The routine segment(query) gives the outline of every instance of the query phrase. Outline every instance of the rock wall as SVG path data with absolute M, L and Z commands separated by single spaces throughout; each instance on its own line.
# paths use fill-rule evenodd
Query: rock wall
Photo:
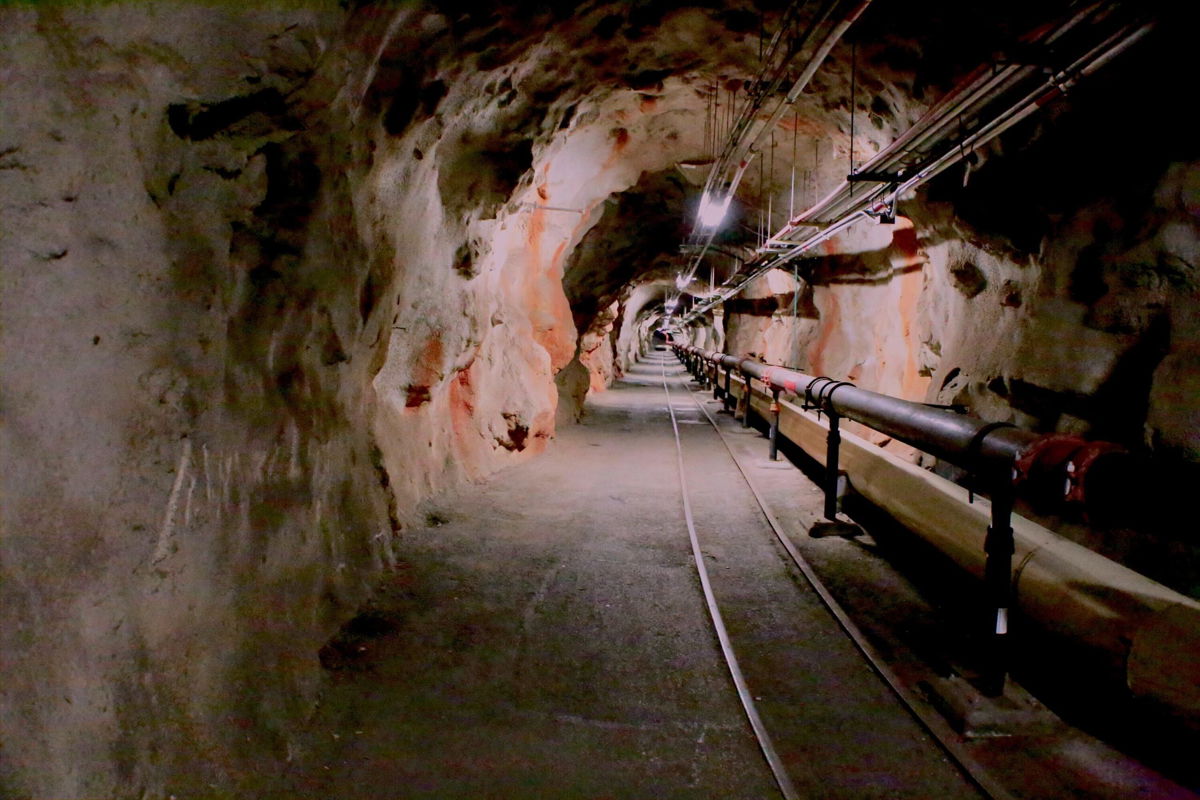
M 0 687 L 0 786 L 6 796 L 251 796 L 265 793 L 295 754 L 296 733 L 318 698 L 320 646 L 363 600 L 376 577 L 393 562 L 405 526 L 430 494 L 536 453 L 553 433 L 557 373 L 574 360 L 578 334 L 562 281 L 566 257 L 600 216 L 604 199 L 700 148 L 700 130 L 682 123 L 703 104 L 687 73 L 700 46 L 721 39 L 726 9 L 641 12 L 599 6 L 579 15 L 536 9 L 344 8 L 317 2 L 255 13 L 217 6 L 23 6 L 0 9 L 0 196 L 4 204 L 0 407 L 4 485 L 0 641 L 5 679 Z M 756 43 L 740 33 L 713 60 L 748 60 Z
M 330 628 L 361 600 L 368 580 L 389 557 L 392 536 L 370 437 L 369 380 L 380 323 L 360 301 L 370 271 L 354 229 L 329 120 L 320 112 L 329 95 L 314 79 L 318 62 L 342 23 L 339 11 L 320 7 L 230 15 L 199 7 L 6 8 L 3 13 L 0 192 L 4 199 L 3 280 L 3 576 L 0 580 L 4 793 L 13 796 L 155 796 L 252 789 L 260 765 L 287 761 L 291 726 L 308 714 L 317 681 L 316 652 Z
M 662 313 L 662 305 L 672 293 L 675 282 L 669 278 L 655 281 L 644 281 L 629 289 L 621 301 L 620 315 L 615 323 L 616 339 L 616 363 L 620 372 L 627 372 L 641 355 L 643 343 L 641 337 L 643 331 L 660 318 Z
M 615 343 L 613 339 L 614 328 L 619 309 L 619 302 L 614 300 L 608 308 L 598 313 L 587 330 L 581 337 L 579 360 L 589 371 L 589 391 L 594 392 L 604 391 L 610 386 L 615 377 Z

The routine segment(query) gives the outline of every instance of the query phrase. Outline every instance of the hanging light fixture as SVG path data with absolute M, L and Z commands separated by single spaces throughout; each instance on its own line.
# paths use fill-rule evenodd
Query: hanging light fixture
M 731 201 L 731 195 L 726 195 L 723 200 L 709 197 L 706 193 L 701 199 L 698 216 L 701 226 L 708 228 L 716 228 L 724 219 Z

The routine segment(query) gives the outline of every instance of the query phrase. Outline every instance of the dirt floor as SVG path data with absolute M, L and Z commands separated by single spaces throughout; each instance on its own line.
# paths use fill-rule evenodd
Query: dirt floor
M 778 793 L 740 706 L 707 616 L 684 525 L 672 434 L 658 365 L 649 364 L 591 402 L 584 424 L 563 430 L 546 455 L 446 501 L 428 515 L 430 527 L 408 534 L 405 563 L 370 608 L 325 655 L 331 681 L 303 767 L 295 772 L 295 791 L 309 797 L 376 798 L 423 797 L 772 797 Z M 975 795 L 851 649 L 829 617 L 786 569 L 722 445 L 678 382 L 680 369 L 672 367 L 693 502 L 717 595 L 749 682 L 798 786 L 822 797 L 969 797 Z
M 695 401 L 719 405 L 688 389 L 680 366 L 659 354 L 608 391 L 592 397 L 583 424 L 562 429 L 546 455 L 440 501 L 427 515 L 428 527 L 407 533 L 404 561 L 373 602 L 321 655 L 330 680 L 307 747 L 295 756 L 288 796 L 320 798 L 766 798 L 780 796 L 740 705 L 705 608 L 682 513 L 675 445 L 661 379 L 665 371 L 671 383 L 699 540 L 735 650 L 765 722 L 801 795 L 824 798 L 965 798 L 981 796 L 867 664 L 784 555 L 730 456 Z M 805 531 L 820 515 L 821 493 L 794 465 L 766 460 L 766 440 L 720 415 L 728 439 L 777 503 L 794 539 L 852 606 L 861 610 L 875 644 L 901 663 L 939 662 L 946 631 L 908 580 L 890 568 L 872 537 L 810 539 Z M 1070 764 L 1061 772 L 1094 774 L 1101 792 L 1023 755 L 1041 745 L 1014 739 L 988 750 L 1001 771 L 1022 773 L 1012 796 L 1154 796 L 1166 783 Z M 1047 758 L 1086 761 L 1121 756 L 1071 739 Z

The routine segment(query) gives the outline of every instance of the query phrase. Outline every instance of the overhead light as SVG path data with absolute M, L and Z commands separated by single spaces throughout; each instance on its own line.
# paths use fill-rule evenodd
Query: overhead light
M 715 228 L 723 221 L 731 201 L 731 196 L 727 195 L 723 200 L 713 199 L 706 195 L 701 198 L 699 210 L 699 220 L 702 226 L 710 228 Z

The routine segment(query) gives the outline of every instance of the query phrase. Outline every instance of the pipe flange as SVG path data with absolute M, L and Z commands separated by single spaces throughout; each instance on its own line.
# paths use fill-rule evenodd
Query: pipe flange
M 1075 454 L 1086 446 L 1087 442 L 1078 436 L 1063 434 L 1048 434 L 1037 439 L 1026 448 L 1014 463 L 1014 483 L 1019 486 L 1046 481 L 1049 476 L 1058 474 L 1066 481 L 1067 466 Z M 1071 486 L 1064 484 L 1061 495 L 1065 497 Z
M 1108 442 L 1099 441 L 1086 443 L 1084 447 L 1077 451 L 1066 466 L 1068 485 L 1064 498 L 1065 502 L 1091 507 L 1093 498 L 1089 496 L 1089 476 L 1097 463 L 1110 457 L 1128 455 L 1128 451 L 1119 445 Z

